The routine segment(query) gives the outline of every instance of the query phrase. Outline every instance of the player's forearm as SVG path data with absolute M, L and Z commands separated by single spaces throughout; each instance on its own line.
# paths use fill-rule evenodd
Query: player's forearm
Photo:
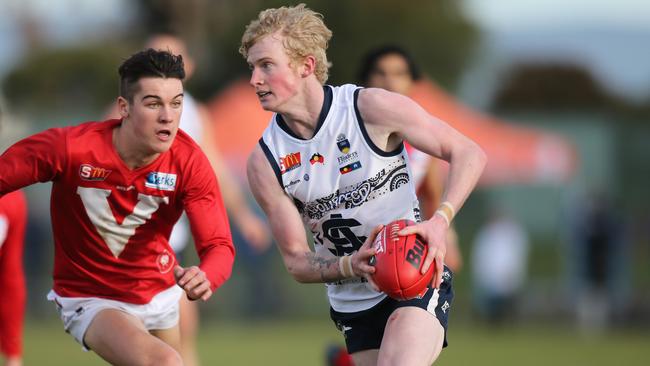
M 459 146 L 454 149 L 451 154 L 449 174 L 446 184 L 447 189 L 443 194 L 441 201 L 449 201 L 454 208 L 458 212 L 476 185 L 480 177 L 487 162 L 487 157 L 481 148 L 472 141 L 468 139 L 466 143 Z
M 218 151 L 211 127 L 211 123 L 204 123 L 204 134 L 201 146 L 210 164 L 213 169 L 218 180 L 221 193 L 224 204 L 232 216 L 236 215 L 239 211 L 248 209 L 248 205 L 244 193 L 241 188 L 241 184 L 233 174 L 224 159 L 223 155 Z M 235 220 L 238 226 L 242 223 Z
M 225 206 L 229 211 L 234 212 L 243 208 L 248 208 L 247 202 L 241 189 L 240 184 L 230 172 L 225 164 L 219 163 L 220 168 L 215 168 L 215 172 L 219 181 L 219 184 Z
M 200 263 L 199 268 L 205 272 L 207 277 L 211 284 L 211 290 L 214 291 L 222 285 L 231 275 L 235 254 L 234 246 L 231 244 L 217 245 L 212 246 L 205 250 L 199 250 Z
M 229 204 L 224 201 L 226 204 L 227 209 L 232 221 L 241 231 L 245 231 L 247 225 L 250 224 L 251 220 L 256 219 L 255 213 L 249 208 L 247 201 L 241 199 L 236 202 L 230 203 L 233 206 L 229 206 Z
M 339 258 L 333 257 L 324 257 L 310 251 L 309 252 L 295 253 L 289 256 L 285 256 L 285 265 L 288 271 L 296 281 L 303 283 L 322 283 L 339 281 L 344 278 L 339 269 Z

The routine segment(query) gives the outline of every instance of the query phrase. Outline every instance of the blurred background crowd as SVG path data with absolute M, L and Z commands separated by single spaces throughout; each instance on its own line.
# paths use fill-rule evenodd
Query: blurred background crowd
M 393 44 L 408 52 L 420 72 L 414 86 L 406 92 L 428 110 L 480 143 L 488 154 L 489 164 L 478 188 L 455 221 L 462 264 L 455 278 L 456 297 L 452 322 L 476 325 L 560 322 L 590 334 L 618 328 L 648 329 L 650 325 L 650 149 L 650 47 L 650 4 L 642 0 L 620 0 L 616 2 L 507 0 L 412 0 L 406 3 L 387 0 L 327 1 L 304 1 L 309 7 L 323 14 L 334 34 L 328 53 L 333 65 L 328 83 L 365 82 L 360 74 L 367 51 Z M 242 0 L 3 0 L 0 4 L 0 97 L 2 117 L 1 151 L 23 136 L 51 127 L 103 119 L 117 94 L 117 65 L 157 33 L 173 33 L 185 40 L 195 63 L 194 75 L 185 86 L 209 111 L 210 129 L 229 169 L 245 188 L 245 160 L 271 116 L 261 109 L 248 83 L 249 69 L 237 51 L 244 27 L 261 9 L 288 4 L 282 1 Z M 328 310 L 322 286 L 300 286 L 285 274 L 276 248 L 260 249 L 246 244 L 246 237 L 233 225 L 238 254 L 233 276 L 212 302 L 200 305 L 205 319 L 283 319 L 321 315 Z M 53 319 L 51 305 L 44 300 L 50 285 L 53 251 L 49 220 L 49 184 L 27 188 L 30 215 L 25 255 L 28 284 L 28 319 Z

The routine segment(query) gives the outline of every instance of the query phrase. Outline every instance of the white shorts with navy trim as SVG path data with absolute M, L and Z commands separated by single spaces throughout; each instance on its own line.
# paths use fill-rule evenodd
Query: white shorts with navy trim
M 89 350 L 83 341 L 86 331 L 96 315 L 101 311 L 107 309 L 119 310 L 134 316 L 139 319 L 147 330 L 153 330 L 168 329 L 174 327 L 179 322 L 179 300 L 184 291 L 179 287 L 175 285 L 154 296 L 148 304 L 134 304 L 108 299 L 93 297 L 61 297 L 52 289 L 47 296 L 48 300 L 54 302 L 64 326 L 64 330 L 69 333 L 83 346 L 84 350 Z

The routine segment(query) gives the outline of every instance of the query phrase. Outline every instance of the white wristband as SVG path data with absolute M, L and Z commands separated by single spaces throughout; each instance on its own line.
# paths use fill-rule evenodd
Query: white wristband
M 449 227 L 452 220 L 455 215 L 455 211 L 453 205 L 448 201 L 446 201 L 442 203 L 436 211 L 435 214 L 441 216 L 446 222 Z
M 445 211 L 438 209 L 435 213 L 435 215 L 441 216 L 445 221 L 447 224 L 447 226 L 450 226 L 450 219 L 447 217 L 447 213 Z
M 445 210 L 449 209 L 450 221 L 455 217 L 455 210 L 453 206 L 449 201 L 444 201 L 446 202 L 441 203 L 440 209 Z
M 341 256 L 339 260 L 339 269 L 344 278 L 349 278 L 354 277 L 354 273 L 352 268 L 351 257 L 349 256 Z

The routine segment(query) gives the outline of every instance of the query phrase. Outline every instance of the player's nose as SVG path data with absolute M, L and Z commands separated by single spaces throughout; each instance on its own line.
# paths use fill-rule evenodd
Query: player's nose
M 175 116 L 176 112 L 175 111 L 172 107 L 168 106 L 165 106 L 160 109 L 159 120 L 162 123 L 170 123 L 174 121 Z
M 254 87 L 263 84 L 263 80 L 260 73 L 257 68 L 253 68 L 251 72 L 251 77 L 249 81 L 250 85 L 252 85 Z

